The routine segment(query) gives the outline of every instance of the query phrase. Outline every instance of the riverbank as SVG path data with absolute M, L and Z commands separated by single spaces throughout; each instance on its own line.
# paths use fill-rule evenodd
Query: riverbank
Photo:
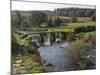
M 13 75 L 20 74 L 35 73 L 45 72 L 44 71 L 44 70 L 41 63 L 41 58 L 39 53 L 37 49 L 33 47 L 30 46 L 32 45 L 29 45 L 27 40 L 25 39 L 20 39 L 20 38 L 17 34 L 13 34 L 13 39 L 15 40 L 12 40 L 12 47 L 13 45 L 12 51 L 13 55 L 12 53 L 12 62 L 11 60 L 12 64 L 12 73 Z M 30 52 L 31 50 L 31 54 Z M 15 36 L 17 37 L 14 37 Z
M 70 42 L 70 46 L 65 49 L 64 53 L 66 56 L 67 57 L 71 57 L 73 60 L 73 66 L 74 70 L 83 70 L 96 69 L 96 33 L 94 32 L 90 32 L 86 33 L 79 33 L 76 38 L 76 40 L 72 41 L 71 39 Z
M 31 37 L 26 37 L 28 36 L 23 37 L 23 38 L 16 36 L 16 38 L 12 38 L 15 40 L 13 42 L 14 48 L 12 52 L 15 51 L 15 55 L 12 56 L 12 60 L 14 60 L 13 65 L 16 69 L 16 65 L 18 70 L 15 71 L 15 73 L 35 73 L 50 72 L 54 72 L 67 71 L 82 70 L 91 69 L 95 69 L 96 62 L 95 61 L 95 43 L 95 32 L 89 32 L 83 33 L 84 32 L 77 34 L 77 36 L 74 35 L 76 34 L 70 33 L 68 35 L 64 35 L 66 36 L 66 38 L 65 40 L 61 40 L 57 42 L 56 41 L 50 44 L 47 43 L 51 41 L 49 40 L 52 38 L 48 38 L 48 36 L 43 39 L 45 40 L 44 42 L 45 44 L 36 47 L 33 42 L 35 41 L 35 43 L 39 43 L 39 41 L 36 42 L 36 40 L 33 38 L 34 36 L 34 34 L 31 34 Z M 35 38 L 39 40 L 39 36 L 35 35 L 38 37 L 35 37 Z M 29 44 L 29 42 L 31 38 L 31 42 Z M 17 51 L 17 55 L 16 53 Z

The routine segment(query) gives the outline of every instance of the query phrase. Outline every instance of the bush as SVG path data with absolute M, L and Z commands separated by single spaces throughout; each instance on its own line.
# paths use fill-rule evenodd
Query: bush
M 83 38 L 84 41 L 90 45 L 90 47 L 91 47 L 95 48 L 96 46 L 96 33 L 94 32 L 89 32 L 91 33 L 87 33 Z
M 75 42 L 68 47 L 64 52 L 65 56 L 70 57 L 68 58 L 72 59 L 72 66 L 74 70 L 80 70 L 87 69 L 91 69 L 91 66 L 94 64 L 87 58 L 86 51 L 88 47 L 88 44 L 83 41 L 77 41 L 79 42 Z
M 11 47 L 11 51 L 13 55 L 16 55 L 18 48 L 19 50 L 20 44 L 19 43 L 20 39 L 18 35 L 14 32 L 13 31 L 12 36 Z
M 21 69 L 26 71 L 26 73 L 30 73 L 43 72 L 44 71 L 41 60 L 40 55 L 37 49 L 31 44 L 29 44 L 29 41 L 24 38 L 25 39 L 21 39 L 18 34 L 17 34 L 13 32 L 12 35 L 12 64 L 16 64 L 16 60 L 22 60 L 22 62 L 18 65 L 20 65 L 25 68 Z M 29 53 L 29 50 L 31 50 L 31 53 Z M 18 55 L 20 54 L 20 59 Z M 33 53 L 34 51 L 34 55 Z M 21 70 L 20 71 L 21 73 Z
M 96 21 L 96 13 L 94 13 L 91 17 L 92 20 L 95 21 Z
M 68 57 L 69 57 L 73 60 L 72 65 L 73 63 L 73 68 L 76 70 L 87 69 L 91 69 L 91 66 L 95 65 L 87 58 L 87 53 L 86 55 L 87 49 L 92 49 L 90 48 L 94 49 L 96 45 L 95 46 L 96 42 L 96 37 L 95 32 L 89 32 L 87 33 L 79 33 L 77 37 L 76 41 L 72 42 L 69 47 L 68 46 L 66 50 L 65 48 L 64 54 Z
M 96 26 L 88 26 L 84 27 L 86 26 L 80 26 L 82 27 L 78 27 L 74 29 L 74 32 L 77 33 L 84 32 L 88 32 L 95 31 L 96 30 Z
M 71 19 L 72 24 L 73 23 L 77 22 L 77 17 L 76 16 L 72 16 Z
M 67 40 L 70 42 L 74 40 L 74 33 L 70 32 L 67 34 Z
M 83 38 L 84 34 L 83 32 L 82 32 L 78 34 L 77 39 L 79 39 L 79 40 Z
M 82 41 L 88 45 L 88 47 L 95 48 L 96 44 L 96 33 L 94 32 L 89 32 L 85 33 L 81 32 L 83 33 L 79 33 L 76 40 L 78 41 Z
M 56 18 L 55 21 L 55 26 L 60 26 L 62 22 L 63 21 L 59 18 Z

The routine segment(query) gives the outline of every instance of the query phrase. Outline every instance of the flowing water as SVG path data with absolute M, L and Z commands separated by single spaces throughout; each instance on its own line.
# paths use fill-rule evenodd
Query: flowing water
M 64 49 L 70 45 L 66 42 L 61 42 L 63 43 L 56 43 L 51 45 L 43 46 L 40 47 L 39 50 L 42 60 L 43 64 L 44 67 L 46 72 L 52 72 L 61 71 L 65 71 L 72 70 L 71 63 L 72 60 L 70 58 L 66 58 L 64 55 Z
M 69 71 L 74 70 L 72 65 L 73 59 L 67 56 L 65 56 L 64 51 L 68 46 L 69 48 L 69 43 L 67 41 L 65 42 L 61 40 L 57 43 L 57 42 L 56 40 L 55 42 L 51 44 L 50 41 L 50 36 L 48 39 L 48 35 L 45 39 L 44 38 L 43 45 L 41 45 L 40 44 L 39 40 L 40 36 L 33 34 L 29 37 L 33 37 L 33 42 L 35 40 L 38 45 L 40 45 L 40 47 L 39 46 L 38 50 L 40 53 L 41 58 L 42 60 L 43 66 L 46 72 L 52 72 L 65 71 Z M 95 63 L 96 62 L 95 57 L 95 51 L 94 53 L 95 50 L 88 49 L 86 52 L 86 57 L 87 55 L 88 59 Z M 55 39 L 57 40 L 57 38 Z

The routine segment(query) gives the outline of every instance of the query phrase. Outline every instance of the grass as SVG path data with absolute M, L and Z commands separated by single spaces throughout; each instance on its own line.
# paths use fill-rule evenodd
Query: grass
M 62 28 L 72 29 L 83 26 L 95 26 L 95 22 L 86 22 L 82 23 L 70 23 L 68 24 L 66 23 L 62 26 L 59 27 Z
M 12 39 L 14 43 L 16 43 L 16 44 L 12 44 L 13 47 L 15 48 L 12 48 L 12 51 L 14 51 L 14 53 L 12 52 L 12 59 L 11 62 L 12 62 L 12 64 L 16 64 L 16 60 L 22 60 L 22 62 L 20 63 L 21 64 L 21 67 L 24 67 L 23 70 L 26 70 L 26 73 L 36 73 L 39 72 L 39 73 L 45 71 L 43 70 L 43 66 L 41 65 L 41 62 L 36 61 L 37 60 L 37 58 L 39 59 L 40 58 L 40 56 L 38 56 L 36 53 L 34 54 L 37 58 L 33 57 L 33 54 L 28 53 L 27 48 L 26 47 L 29 47 L 28 42 L 26 41 L 26 38 L 22 39 L 16 33 L 13 33 L 13 39 Z M 18 54 L 20 54 L 21 56 L 20 56 L 21 58 L 18 57 Z M 18 49 L 20 49 L 20 51 L 18 52 Z M 17 46 L 15 47 L 15 45 Z M 22 46 L 23 45 L 23 47 Z M 23 47 L 25 47 L 23 48 Z M 16 44 L 17 44 L 17 45 Z M 20 67 L 19 68 L 20 68 Z
M 92 22 L 88 22 L 78 23 L 65 23 L 60 26 L 50 27 L 44 27 L 40 28 L 42 27 L 29 28 L 25 28 L 26 31 L 30 31 L 39 32 L 43 32 L 41 31 L 46 32 L 60 32 L 58 31 L 65 32 L 73 32 L 75 28 L 83 26 L 95 26 L 96 24 L 97 23 L 90 21 Z
M 96 43 L 96 32 L 95 31 L 93 32 L 87 32 L 82 34 L 83 35 L 79 40 L 77 37 L 77 42 L 76 42 L 78 46 L 83 46 L 83 42 L 85 46 L 85 47 L 94 48 L 95 48 L 96 44 L 95 41 Z M 81 33 L 77 34 L 80 35 Z
M 95 31 L 93 32 L 79 33 L 78 35 L 83 35 L 79 38 L 81 39 L 78 38 L 80 36 L 77 36 L 77 38 L 77 39 L 70 43 L 70 46 L 65 49 L 64 53 L 68 58 L 68 56 L 72 58 L 74 60 L 73 64 L 72 64 L 74 69 L 76 70 L 91 69 L 92 69 L 91 66 L 93 66 L 93 64 L 87 57 L 88 48 L 89 49 L 94 49 L 95 51 L 96 44 L 95 46 L 96 36 L 96 32 Z M 93 69 L 96 67 L 94 65 Z
M 91 21 L 91 18 L 89 17 L 77 17 L 77 21 L 80 22 L 84 22 Z M 71 20 L 71 17 L 61 16 L 54 16 L 51 18 L 57 18 L 58 17 L 62 20 Z
M 89 35 L 96 36 L 96 32 L 95 31 L 93 32 L 87 32 L 85 33 L 87 37 Z
M 34 62 L 34 60 L 32 60 L 36 58 L 30 58 L 32 57 L 30 55 L 26 56 L 28 55 L 24 55 L 23 58 L 23 63 L 22 61 L 21 65 L 24 65 L 24 69 L 28 70 L 27 71 L 27 73 L 38 73 L 43 72 L 43 67 L 39 64 L 41 63 Z

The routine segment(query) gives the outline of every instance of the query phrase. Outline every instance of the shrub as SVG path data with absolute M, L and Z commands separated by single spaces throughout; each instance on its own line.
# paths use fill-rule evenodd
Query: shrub
M 86 26 L 80 26 L 82 27 L 78 27 L 74 29 L 74 32 L 76 33 L 85 32 L 89 32 L 97 30 L 96 29 L 96 27 L 94 26 L 88 26 L 84 27 Z
M 67 34 L 67 40 L 70 42 L 74 40 L 74 33 L 70 32 Z
M 79 40 L 83 38 L 84 34 L 83 32 L 82 32 L 78 34 L 77 39 L 79 39 Z
M 61 19 L 57 17 L 55 20 L 55 26 L 60 26 L 62 22 L 62 20 Z
M 93 64 L 87 57 L 86 52 L 87 47 L 88 43 L 87 45 L 84 41 L 82 42 L 83 41 L 80 41 L 76 42 L 72 43 L 74 44 L 70 44 L 72 45 L 68 47 L 64 52 L 65 56 L 70 57 L 68 58 L 72 59 L 72 66 L 74 70 L 79 70 L 88 69 L 86 68 L 90 69 Z
M 24 39 L 26 38 L 22 39 L 20 38 L 18 34 L 14 33 L 12 35 L 12 64 L 15 64 L 13 63 L 17 64 L 16 63 L 17 58 L 18 60 L 22 60 L 23 61 L 19 64 L 23 67 L 25 67 L 22 69 L 26 71 L 26 73 L 30 73 L 43 72 L 44 71 L 41 60 L 40 55 L 37 49 L 35 48 L 33 48 L 35 47 L 31 45 L 33 44 L 29 44 L 28 40 Z M 21 58 L 19 58 L 18 54 L 19 55 L 20 53 L 21 57 L 20 55 Z M 29 50 L 31 50 L 31 53 L 29 53 Z M 22 70 L 18 71 L 21 72 L 21 71 Z M 18 53 L 16 52 L 19 51 Z M 34 51 L 34 55 L 33 53 Z
M 87 44 L 88 47 L 91 48 L 95 48 L 96 44 L 96 33 L 94 32 L 89 32 L 85 33 L 81 32 L 83 33 L 79 33 L 76 40 L 80 42 L 81 41 L 82 41 Z
M 72 24 L 73 23 L 77 22 L 77 17 L 76 16 L 72 16 L 71 19 Z
M 68 57 L 69 57 L 73 60 L 72 65 L 73 63 L 73 67 L 75 70 L 86 69 L 91 69 L 91 66 L 95 65 L 87 58 L 87 53 L 86 55 L 87 49 L 95 48 L 95 43 L 96 39 L 95 35 L 96 37 L 95 32 L 89 32 L 87 33 L 82 33 L 78 34 L 77 40 L 71 43 L 69 47 L 68 46 L 66 50 L 65 48 L 64 54 Z
M 95 21 L 96 21 L 96 13 L 94 13 L 91 17 L 92 20 Z

